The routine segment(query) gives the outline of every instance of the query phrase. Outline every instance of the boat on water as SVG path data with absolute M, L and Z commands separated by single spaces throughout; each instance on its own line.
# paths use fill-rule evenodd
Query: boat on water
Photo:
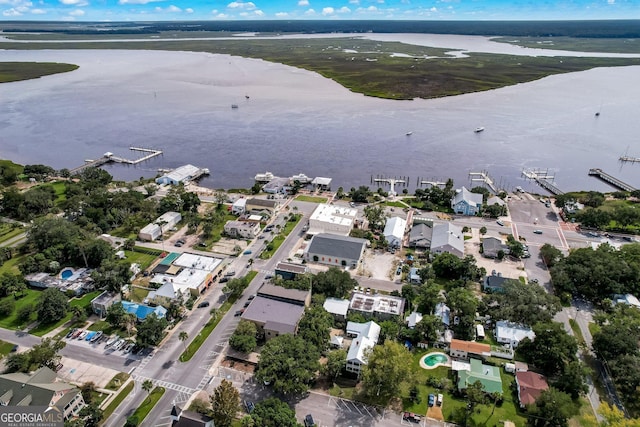
M 407 133 L 406 131 L 406 136 L 408 136 L 412 135 L 413 132 L 412 131 L 408 131 Z
M 475 133 L 479 133 L 485 130 L 485 128 L 483 127 L 477 127 L 474 131 Z
M 595 113 L 595 117 L 597 117 L 601 114 L 600 113 L 599 111 Z
M 238 105 L 236 104 L 232 104 L 231 107 L 233 109 L 237 109 L 238 107 Z

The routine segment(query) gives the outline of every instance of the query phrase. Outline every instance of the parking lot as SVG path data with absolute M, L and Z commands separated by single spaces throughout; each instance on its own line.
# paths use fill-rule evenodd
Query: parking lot
M 93 331 L 71 330 L 64 339 L 68 347 L 75 347 L 94 352 L 127 359 L 139 360 L 147 355 L 148 350 L 135 347 L 135 342 L 131 339 L 120 338 L 116 336 L 109 336 L 98 331 Z M 88 342 L 87 337 L 92 337 Z M 95 339 L 99 334 L 99 338 Z M 80 339 L 83 335 L 85 337 Z

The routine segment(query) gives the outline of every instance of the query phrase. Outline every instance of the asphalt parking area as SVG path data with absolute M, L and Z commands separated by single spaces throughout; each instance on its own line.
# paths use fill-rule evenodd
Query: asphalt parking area
M 65 381 L 78 384 L 89 382 L 93 382 L 98 388 L 104 388 L 119 371 L 88 363 L 63 357 L 62 357 L 60 362 L 64 365 L 57 373 L 58 376 Z
M 384 408 L 380 408 L 378 407 L 336 397 L 330 397 L 328 403 L 329 406 L 335 406 L 336 408 L 358 414 L 363 416 L 367 416 L 376 419 L 382 418 L 384 415 Z

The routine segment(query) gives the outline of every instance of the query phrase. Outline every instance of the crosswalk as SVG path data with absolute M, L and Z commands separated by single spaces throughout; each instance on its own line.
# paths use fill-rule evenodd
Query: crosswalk
M 180 393 L 184 393 L 190 396 L 195 390 L 189 387 L 184 386 L 177 384 L 165 381 L 150 378 L 134 374 L 132 377 L 133 380 L 141 383 L 149 379 L 155 386 L 159 386 L 168 389 L 176 391 Z

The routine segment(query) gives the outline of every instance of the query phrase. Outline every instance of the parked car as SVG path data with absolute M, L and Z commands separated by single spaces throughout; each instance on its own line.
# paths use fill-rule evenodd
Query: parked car
M 256 296 L 257 295 L 253 294 L 249 296 L 248 299 L 249 300 L 253 300 Z
M 421 416 L 418 415 L 413 413 L 408 412 L 404 412 L 403 415 L 403 420 L 414 423 L 420 423 L 421 421 Z
M 243 253 L 243 255 L 248 255 L 252 254 L 252 251 L 250 250 L 245 250 Z
M 229 281 L 229 277 L 225 277 L 227 276 L 223 277 L 220 280 L 219 278 L 219 283 L 224 283 Z
M 429 407 L 434 406 L 435 402 L 435 395 L 433 394 L 429 394 L 428 399 L 428 405 Z
M 95 335 L 92 337 L 90 341 L 93 342 L 97 342 L 99 341 L 103 334 L 103 332 L 101 331 L 97 331 Z
M 273 278 L 273 275 L 272 274 L 268 274 L 265 276 L 265 280 L 268 280 Z
M 234 314 L 235 317 L 238 317 L 242 315 L 244 311 L 245 310 L 240 309 L 242 310 L 237 310 Z
M 496 223 L 500 226 L 504 226 L 504 225 L 503 221 L 499 220 L 497 220 Z
M 187 242 L 185 240 L 181 238 L 182 239 L 178 239 L 177 242 L 177 243 L 184 244 Z
M 123 349 L 123 353 L 130 353 L 134 347 L 135 345 L 135 343 L 129 342 Z
M 439 394 L 437 395 L 436 404 L 439 406 L 441 406 L 443 402 L 443 394 Z
M 304 422 L 305 427 L 313 427 L 316 425 L 311 414 L 307 414 L 305 417 Z
M 10 352 L 14 353 L 15 351 L 16 353 L 19 347 L 18 345 L 13 345 L 13 346 L 10 351 Z
M 173 245 L 176 247 L 181 247 L 183 244 L 179 242 L 177 242 Z
M 71 329 L 66 335 L 66 339 L 67 338 L 73 337 L 72 336 L 78 329 L 76 328 Z
M 251 303 L 251 301 L 249 300 L 245 302 L 244 305 L 245 308 L 249 306 Z
M 199 303 L 197 307 L 200 308 L 204 308 L 209 306 L 210 304 L 210 302 L 208 301 L 204 301 L 200 303 Z
M 84 340 L 89 333 L 89 331 L 84 331 L 78 336 L 78 340 Z
M 251 414 L 255 407 L 254 403 L 251 401 L 246 400 L 245 399 L 244 404 L 248 413 Z
M 233 270 L 229 271 L 225 273 L 225 277 L 231 277 L 235 275 L 237 273 Z
M 535 234 L 542 234 L 544 233 L 540 230 L 537 229 L 532 232 Z
M 82 329 L 78 329 L 71 335 L 71 339 L 76 339 L 83 331 Z

